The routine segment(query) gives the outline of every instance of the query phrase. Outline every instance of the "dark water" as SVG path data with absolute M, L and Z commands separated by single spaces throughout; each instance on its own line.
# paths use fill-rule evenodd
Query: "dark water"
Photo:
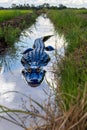
M 0 58 L 0 88 L 1 86 L 0 93 L 0 104 L 5 106 L 8 107 L 16 109 L 24 109 L 23 106 L 24 102 L 28 108 L 29 110 L 31 105 L 31 104 L 36 105 L 33 103 L 31 103 L 30 98 L 31 98 L 38 102 L 42 105 L 46 102 L 47 102 L 48 98 L 51 93 L 51 91 L 50 87 L 46 81 L 45 79 L 47 79 L 50 83 L 51 84 L 53 80 L 53 76 L 51 72 L 52 65 L 54 62 L 55 61 L 54 52 L 48 52 L 51 58 L 51 60 L 49 64 L 44 68 L 47 72 L 44 80 L 41 85 L 35 88 L 33 88 L 27 85 L 23 78 L 21 74 L 21 69 L 22 71 L 23 67 L 20 62 L 22 55 L 21 53 L 26 49 L 30 47 L 32 47 L 33 44 L 35 39 L 40 37 L 53 34 L 54 36 L 49 39 L 45 44 L 47 47 L 47 45 L 51 45 L 55 48 L 56 48 L 59 53 L 63 55 L 64 55 L 64 48 L 63 46 L 65 41 L 63 36 L 60 37 L 60 36 L 56 34 L 54 27 L 50 20 L 44 15 L 42 15 L 37 18 L 35 25 L 34 25 L 27 29 L 23 31 L 20 37 L 20 41 L 16 43 L 13 49 L 9 49 L 6 53 L 1 55 Z M 0 120 L 0 130 L 13 130 L 17 129 L 18 130 L 22 130 L 22 128 L 12 124 L 4 120 Z M 38 110 L 39 110 L 38 106 L 35 106 Z M 22 95 L 23 94 L 27 96 L 28 98 Z M 21 94 L 19 93 L 23 93 Z M 30 125 L 29 123 L 28 125 Z

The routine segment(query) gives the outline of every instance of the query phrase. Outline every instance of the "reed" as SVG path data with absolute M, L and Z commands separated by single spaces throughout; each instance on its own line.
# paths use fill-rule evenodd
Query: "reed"
M 25 105 L 25 110 L 18 110 L 5 107 L 0 105 L 0 118 L 4 119 L 21 127 L 25 129 L 26 130 L 86 130 L 87 128 L 87 84 L 86 82 L 83 92 L 83 94 L 80 90 L 77 97 L 75 97 L 76 103 L 71 105 L 70 103 L 70 106 L 68 110 L 66 108 L 66 104 L 64 100 L 62 98 L 63 94 L 64 95 L 66 94 L 61 93 L 60 88 L 59 90 L 57 89 L 58 94 L 57 95 L 56 99 L 53 104 L 50 102 L 47 103 L 49 104 L 42 105 L 35 101 L 31 99 L 36 105 L 44 111 L 44 114 L 40 113 L 36 113 L 32 108 L 31 112 L 27 107 L 27 110 Z M 42 126 L 40 122 L 36 123 L 36 122 L 34 122 L 33 126 L 27 127 L 25 121 L 26 123 L 26 118 L 28 122 L 28 117 L 33 117 L 37 119 L 37 118 L 41 119 L 38 121 L 44 121 L 44 125 L 43 123 Z M 7 116 L 2 115 L 4 112 Z M 34 106 L 32 107 L 36 109 Z M 35 123 L 37 124 L 35 126 Z M 36 121 L 38 120 L 34 120 Z M 29 121 L 30 123 L 30 120 Z M 39 126 L 38 124 L 39 123 Z

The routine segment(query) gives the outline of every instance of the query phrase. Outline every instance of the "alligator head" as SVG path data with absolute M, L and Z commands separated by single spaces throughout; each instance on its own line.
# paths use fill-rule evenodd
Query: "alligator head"
M 38 87 L 36 86 L 40 85 L 44 78 L 45 74 L 46 71 L 42 68 L 47 65 L 50 60 L 50 59 L 49 55 L 44 51 L 47 50 L 45 51 L 50 51 L 54 50 L 54 48 L 50 46 L 46 47 L 45 47 L 44 43 L 47 39 L 51 37 L 52 36 L 47 36 L 43 38 L 36 39 L 34 43 L 33 48 L 30 48 L 24 51 L 23 54 L 21 61 L 21 62 L 24 67 L 24 70 L 23 68 L 22 73 L 24 77 L 28 84 L 32 87 Z
M 25 78 L 26 82 L 27 80 L 28 85 L 30 85 L 32 87 L 36 87 L 40 85 L 44 78 L 45 74 L 46 71 L 42 69 L 38 68 L 37 69 L 35 68 L 29 68 L 29 69 L 27 72 L 26 69 L 22 70 L 22 73 Z

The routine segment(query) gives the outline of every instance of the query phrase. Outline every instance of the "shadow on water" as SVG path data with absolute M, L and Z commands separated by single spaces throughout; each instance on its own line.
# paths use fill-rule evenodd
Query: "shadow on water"
M 24 109 L 24 102 L 28 108 L 32 110 L 33 109 L 29 106 L 33 106 L 34 105 L 37 110 L 41 112 L 42 112 L 40 108 L 29 100 L 31 98 L 38 102 L 42 105 L 48 101 L 48 98 L 51 93 L 51 90 L 48 83 L 47 83 L 45 79 L 44 80 L 41 85 L 35 88 L 28 86 L 22 77 L 21 72 L 23 68 L 23 67 L 20 62 L 22 55 L 21 53 L 28 48 L 32 48 L 33 44 L 35 39 L 38 38 L 48 35 L 53 35 L 51 34 L 55 35 L 52 37 L 47 41 L 45 43 L 46 46 L 51 45 L 55 48 L 57 48 L 57 51 L 62 55 L 64 55 L 64 47 L 63 47 L 65 43 L 64 36 L 61 36 L 61 37 L 56 33 L 53 25 L 50 20 L 50 19 L 47 18 L 46 15 L 41 15 L 36 19 L 36 23 L 29 28 L 25 30 L 21 33 L 20 40 L 19 42 L 15 43 L 15 44 L 14 48 L 9 49 L 6 53 L 1 55 L 0 58 L 0 66 L 1 70 L 0 77 L 0 88 L 1 86 L 0 93 L 0 104 L 13 109 Z M 53 52 L 50 52 L 49 54 L 51 58 L 51 60 L 49 64 L 45 67 L 44 68 L 47 72 L 45 78 L 51 83 L 52 79 L 53 81 L 53 76 L 51 72 L 52 66 L 55 60 L 55 57 Z M 0 130 L 4 130 L 6 129 L 13 130 L 17 129 L 18 130 L 22 130 L 21 128 L 14 125 L 4 120 L 1 120 L 0 123 Z M 22 93 L 28 97 L 30 98 L 27 98 L 20 94 L 19 93 Z M 28 121 L 28 125 L 30 125 L 29 123 Z M 16 93 L 17 91 L 18 93 Z M 5 122 L 5 126 L 4 124 Z M 5 93 L 7 94 L 4 94 Z M 32 123 L 32 120 L 31 121 Z

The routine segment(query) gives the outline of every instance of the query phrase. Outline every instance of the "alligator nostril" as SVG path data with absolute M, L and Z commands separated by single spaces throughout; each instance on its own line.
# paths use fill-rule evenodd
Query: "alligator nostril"
M 39 81 L 36 79 L 32 79 L 31 82 L 37 83 Z

